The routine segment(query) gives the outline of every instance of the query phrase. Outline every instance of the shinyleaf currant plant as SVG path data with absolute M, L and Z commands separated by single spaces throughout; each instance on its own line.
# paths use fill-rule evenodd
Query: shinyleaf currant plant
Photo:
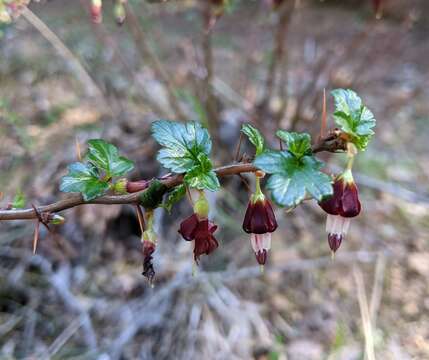
M 215 192 L 221 190 L 220 177 L 251 172 L 255 177 L 255 191 L 251 194 L 243 222 L 243 230 L 250 235 L 251 246 L 260 265 L 266 264 L 271 244 L 271 235 L 278 227 L 272 204 L 292 210 L 306 200 L 314 199 L 327 214 L 328 243 L 333 253 L 338 250 L 348 231 L 351 218 L 357 216 L 361 210 L 358 192 L 352 173 L 353 160 L 358 153 L 365 150 L 374 132 L 376 121 L 372 113 L 353 90 L 338 89 L 331 92 L 335 102 L 334 119 L 337 127 L 322 134 L 316 141 L 312 141 L 310 134 L 278 130 L 275 134 L 283 145 L 278 149 L 270 148 L 259 130 L 249 124 L 243 124 L 241 131 L 255 147 L 254 157 L 243 156 L 241 161 L 214 169 L 210 156 L 212 144 L 208 130 L 196 121 L 183 123 L 165 120 L 154 121 L 151 128 L 152 135 L 161 147 L 156 158 L 170 173 L 156 179 L 130 181 L 123 177 L 135 167 L 132 161 L 120 155 L 116 147 L 101 139 L 89 140 L 87 153 L 81 161 L 69 165 L 67 174 L 61 179 L 60 191 L 78 193 L 56 203 L 44 206 L 20 210 L 9 207 L 0 211 L 0 220 L 25 219 L 38 218 L 35 235 L 35 245 L 37 241 L 39 225 L 61 224 L 65 221 L 56 212 L 86 203 L 109 204 L 135 204 L 142 232 L 143 262 L 143 274 L 152 282 L 155 273 L 152 261 L 156 250 L 157 238 L 154 228 L 154 209 L 163 208 L 168 211 L 192 189 L 198 193 L 198 198 L 193 204 L 193 213 L 181 222 L 178 232 L 185 240 L 193 243 L 194 260 L 197 264 L 203 254 L 208 255 L 217 249 L 219 244 L 214 235 L 218 227 L 209 217 L 210 210 L 205 191 Z M 341 152 L 347 154 L 347 166 L 343 172 L 331 176 L 322 171 L 324 164 L 315 156 L 322 151 L 334 153 Z M 271 196 L 271 202 L 264 193 L 261 182 L 264 177 L 268 177 L 265 186 Z

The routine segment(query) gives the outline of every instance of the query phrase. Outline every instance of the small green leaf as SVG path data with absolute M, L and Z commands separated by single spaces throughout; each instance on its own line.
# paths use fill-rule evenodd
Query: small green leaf
M 93 165 L 77 162 L 68 166 L 69 173 L 61 179 L 60 187 L 60 191 L 65 192 L 82 192 L 83 200 L 88 201 L 98 197 L 104 195 L 109 188 L 109 182 L 100 180 L 98 170 Z
M 220 188 L 220 184 L 216 174 L 212 169 L 212 165 L 210 159 L 204 153 L 200 153 L 198 157 L 198 164 L 185 174 L 184 180 L 190 187 L 195 188 L 201 190 L 205 190 L 216 191 Z
M 86 156 L 87 160 L 90 162 L 100 170 L 104 171 L 107 178 L 118 176 L 122 176 L 134 168 L 133 162 L 124 157 L 119 156 L 118 150 L 114 145 L 110 144 L 105 141 L 101 139 L 93 139 L 88 141 L 88 152 Z
M 12 208 L 15 209 L 19 209 L 24 208 L 26 200 L 25 195 L 21 190 L 18 190 L 16 193 L 12 203 Z
M 313 156 L 307 155 L 298 158 L 288 151 L 270 151 L 262 154 L 255 159 L 254 165 L 266 173 L 272 174 L 268 180 L 267 187 L 271 192 L 273 200 L 279 205 L 290 207 L 296 206 L 303 201 L 307 194 L 319 201 L 332 194 L 331 178 L 319 170 L 323 164 Z
M 306 133 L 289 132 L 282 130 L 278 130 L 275 135 L 285 142 L 288 148 L 288 151 L 294 155 L 299 158 L 305 155 L 311 154 L 311 136 Z
M 175 187 L 172 191 L 168 193 L 167 199 L 164 202 L 162 206 L 168 213 L 170 213 L 173 206 L 173 205 L 179 201 L 185 196 L 186 192 L 186 186 L 183 184 L 180 185 Z
M 211 150 L 211 140 L 208 131 L 202 127 L 200 123 L 194 122 L 182 123 L 164 120 L 159 120 L 152 123 L 152 134 L 156 141 L 163 147 L 159 152 L 157 158 L 160 163 L 165 167 L 176 173 L 185 173 L 198 165 L 198 155 L 202 153 L 208 156 Z
M 153 209 L 157 208 L 161 204 L 163 196 L 167 191 L 167 187 L 160 181 L 155 179 L 151 183 L 149 187 L 139 195 L 139 200 L 141 205 L 146 209 Z
M 374 133 L 373 129 L 376 125 L 376 121 L 372 112 L 367 107 L 363 105 L 362 101 L 358 95 L 352 90 L 337 89 L 331 92 L 334 97 L 336 108 L 334 114 L 335 121 L 342 131 L 350 136 L 353 143 L 357 146 L 359 150 L 365 150 L 370 140 Z
M 256 150 L 256 156 L 262 154 L 264 150 L 265 145 L 264 144 L 264 139 L 258 129 L 249 124 L 243 124 L 241 131 L 246 135 L 251 143 L 255 146 Z

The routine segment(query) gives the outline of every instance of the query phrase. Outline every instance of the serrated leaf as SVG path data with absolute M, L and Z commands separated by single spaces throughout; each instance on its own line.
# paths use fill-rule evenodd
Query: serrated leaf
M 254 165 L 266 173 L 272 174 L 269 179 L 266 186 L 270 190 L 274 202 L 281 206 L 291 207 L 296 206 L 303 201 L 307 194 L 319 201 L 325 197 L 331 195 L 333 190 L 330 177 L 319 170 L 323 164 L 313 156 L 305 155 L 299 158 L 288 151 L 270 151 L 262 154 L 255 159 Z
M 182 185 L 177 186 L 168 194 L 167 198 L 163 204 L 162 207 L 168 211 L 170 213 L 173 206 L 173 205 L 179 201 L 185 196 L 186 192 L 186 187 L 184 184 L 180 184 Z
M 211 140 L 207 130 L 202 127 L 199 123 L 195 122 L 182 123 L 164 120 L 159 120 L 152 123 L 152 134 L 156 141 L 164 147 L 159 152 L 157 158 L 160 163 L 165 167 L 176 173 L 183 173 L 187 172 L 198 165 L 198 155 L 202 153 L 208 156 L 211 150 Z
M 90 164 L 86 164 L 77 162 L 68 166 L 69 173 L 61 179 L 60 187 L 60 191 L 65 192 L 80 192 L 82 195 L 84 200 L 88 201 L 98 197 L 104 195 L 109 188 L 108 182 L 100 180 L 98 172 L 96 168 Z
M 286 144 L 288 148 L 288 151 L 294 155 L 299 158 L 306 154 L 311 154 L 311 136 L 307 133 L 288 132 L 283 130 L 279 130 L 276 132 L 276 136 L 283 140 Z
M 99 169 L 104 171 L 107 178 L 118 176 L 122 176 L 133 169 L 134 165 L 132 161 L 124 157 L 119 156 L 118 149 L 113 145 L 101 139 L 93 139 L 88 141 L 88 152 L 86 156 L 86 159 Z
M 256 150 L 256 155 L 259 155 L 263 153 L 265 145 L 264 144 L 264 139 L 258 129 L 249 124 L 243 124 L 241 131 L 246 135 L 251 143 L 255 146 Z
M 212 165 L 210 159 L 203 153 L 198 154 L 198 163 L 189 171 L 185 174 L 184 180 L 190 187 L 195 188 L 201 190 L 205 190 L 216 191 L 220 188 L 220 184 L 216 174 L 212 169 Z
M 365 150 L 369 141 L 374 133 L 373 129 L 376 125 L 376 121 L 372 112 L 367 107 L 363 105 L 362 101 L 358 95 L 352 90 L 337 89 L 331 92 L 334 97 L 336 108 L 334 114 L 335 121 L 342 131 L 350 136 L 353 143 L 361 150 Z
M 18 190 L 16 193 L 14 198 L 12 202 L 12 208 L 15 209 L 19 209 L 24 208 L 26 200 L 25 195 L 21 190 Z
M 206 173 L 196 172 L 190 171 L 192 172 L 187 173 L 184 179 L 187 184 L 191 187 L 200 190 L 204 190 L 215 191 L 219 190 L 220 186 L 219 181 L 215 172 L 212 170 Z

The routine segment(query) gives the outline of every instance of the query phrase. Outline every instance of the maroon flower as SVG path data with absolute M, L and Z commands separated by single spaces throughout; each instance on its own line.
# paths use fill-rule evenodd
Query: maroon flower
M 90 10 L 91 18 L 93 22 L 98 24 L 102 22 L 102 1 L 100 0 L 92 0 L 91 3 Z
M 328 214 L 326 226 L 326 230 L 328 233 L 328 240 L 331 251 L 336 252 L 348 231 L 350 224 L 350 218 L 357 216 L 361 210 L 361 205 L 358 194 L 358 189 L 353 179 L 351 170 L 346 170 L 343 174 L 337 177 L 333 185 L 333 195 L 329 198 L 319 203 L 320 207 Z
M 247 209 L 245 215 L 243 223 L 243 230 L 248 233 L 258 234 L 273 233 L 277 228 L 277 223 L 272 207 L 270 203 L 267 199 L 262 200 L 258 198 L 255 202 L 249 201 Z
M 383 0 L 372 0 L 373 4 L 373 7 L 377 18 L 381 18 L 382 14 L 382 10 Z
M 257 260 L 260 265 L 264 265 L 267 259 L 268 251 L 271 247 L 271 233 L 277 229 L 278 225 L 270 202 L 261 191 L 260 180 L 265 174 L 262 172 L 256 172 L 256 187 L 255 192 L 251 197 L 247 207 L 242 227 L 245 232 L 251 234 L 251 245 Z
M 144 240 L 143 243 L 143 258 L 144 256 L 143 265 L 143 271 L 142 275 L 146 277 L 151 284 L 152 284 L 155 274 L 154 267 L 152 262 L 153 258 L 152 254 L 154 253 L 155 249 L 155 245 L 152 241 Z
M 195 236 L 195 232 L 197 228 L 199 221 L 198 217 L 195 213 L 190 216 L 181 222 L 179 232 L 185 240 L 190 241 L 194 240 Z
M 210 221 L 206 218 L 198 218 L 200 217 L 195 213 L 183 220 L 180 226 L 179 232 L 185 240 L 190 241 L 195 240 L 194 249 L 194 260 L 198 263 L 200 256 L 204 254 L 208 255 L 216 249 L 219 245 L 216 239 L 213 234 L 217 229 L 217 225 Z

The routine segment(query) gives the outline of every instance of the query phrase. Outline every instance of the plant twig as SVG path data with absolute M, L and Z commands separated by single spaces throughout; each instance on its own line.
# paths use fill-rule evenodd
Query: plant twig
M 139 196 L 146 190 L 126 195 L 108 195 L 100 197 L 90 201 L 84 201 L 81 194 L 73 194 L 68 196 L 64 199 L 48 205 L 37 207 L 37 212 L 34 208 L 26 209 L 22 209 L 0 210 L 0 220 L 19 220 L 39 218 L 40 214 L 47 213 L 54 213 L 75 207 L 80 205 L 93 204 L 103 204 L 107 205 L 120 204 L 134 204 L 138 203 Z M 251 163 L 247 162 L 241 162 L 223 166 L 215 169 L 217 176 L 222 177 L 242 174 L 243 173 L 255 172 L 259 169 Z M 322 139 L 321 141 L 313 146 L 313 153 L 324 151 L 335 152 L 344 148 L 344 146 L 336 137 L 336 132 L 329 134 L 326 139 Z M 159 180 L 168 188 L 172 188 L 183 183 L 183 174 L 171 174 L 171 175 L 163 177 Z

